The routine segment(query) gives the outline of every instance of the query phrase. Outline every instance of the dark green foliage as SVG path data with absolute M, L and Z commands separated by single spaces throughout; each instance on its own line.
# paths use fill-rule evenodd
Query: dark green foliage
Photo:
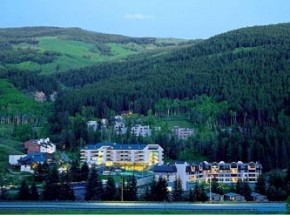
M 183 200 L 183 193 L 182 182 L 180 178 L 181 177 L 176 177 L 175 182 L 174 180 L 174 185 L 172 193 L 173 201 L 174 201 L 178 202 Z
M 64 183 L 60 183 L 59 188 L 60 189 L 59 194 L 59 200 L 67 200 L 74 201 L 75 199 L 74 193 L 69 184 L 65 182 Z
M 30 190 L 25 180 L 23 180 L 19 189 L 18 196 L 18 200 L 25 201 L 30 200 L 31 198 Z
M 145 199 L 148 201 L 157 201 L 159 202 L 164 201 L 168 201 L 169 199 L 169 193 L 167 187 L 167 181 L 161 177 L 158 177 L 160 178 L 156 181 L 154 178 L 151 184 L 150 189 L 148 189 L 145 195 Z
M 285 201 L 288 196 L 287 193 L 287 184 L 285 179 L 286 179 L 285 175 L 282 173 L 277 171 L 273 171 L 269 176 L 269 178 L 267 182 L 267 186 L 266 193 L 267 196 L 270 201 Z
M 56 165 L 52 165 L 49 169 L 46 180 L 43 192 L 43 199 L 46 200 L 59 200 L 60 198 L 61 193 L 60 192 L 60 188 L 59 184 L 58 184 L 60 180 L 60 176 Z
M 266 193 L 266 183 L 265 179 L 263 175 L 260 175 L 257 180 L 257 182 L 255 188 L 255 192 L 259 193 L 263 195 L 267 194 Z
M 214 194 L 215 193 L 222 195 L 224 194 L 223 188 L 219 182 L 218 184 L 218 180 L 217 178 L 213 178 L 211 182 L 211 190 Z
M 88 162 L 84 162 L 81 167 L 80 172 L 80 181 L 87 181 L 89 173 L 90 169 L 89 171 L 89 167 L 87 163 Z
M 248 201 L 252 200 L 251 195 L 251 188 L 250 188 L 248 183 L 239 179 L 236 184 L 236 187 L 235 192 L 245 197 L 246 200 Z
M 60 186 L 56 183 L 52 183 L 46 182 L 43 190 L 43 200 L 50 201 L 59 200 L 60 198 L 61 193 L 60 192 Z
M 104 189 L 103 200 L 108 201 L 120 200 L 118 199 L 117 198 L 117 191 L 113 177 L 109 176 L 108 179 L 106 186 Z
M 85 198 L 88 201 L 92 201 L 101 200 L 101 199 L 103 195 L 103 189 L 102 184 L 96 171 L 95 168 L 92 168 L 88 178 L 86 189 Z
M 137 182 L 135 176 L 131 176 L 133 177 L 126 178 L 126 180 L 123 190 L 124 188 L 124 200 L 127 201 L 136 201 L 137 199 L 137 186 L 136 188 Z
M 39 196 L 38 189 L 35 183 L 36 182 L 33 182 L 30 188 L 30 200 L 36 201 L 39 200 Z
M 68 171 L 69 177 L 71 182 L 75 182 L 82 181 L 81 174 L 79 166 L 79 163 L 75 160 L 73 160 Z
M 55 111 L 56 115 L 53 133 L 60 134 L 63 129 L 67 129 L 69 124 L 62 123 L 66 115 L 76 115 L 81 112 L 84 106 L 94 107 L 94 115 L 100 117 L 109 117 L 112 110 L 118 113 L 125 110 L 132 110 L 138 113 L 146 114 L 149 109 L 157 116 L 171 116 L 190 111 L 191 120 L 198 125 L 207 125 L 199 128 L 200 137 L 205 136 L 209 138 L 205 139 L 200 138 L 195 140 L 191 149 L 212 160 L 223 160 L 227 161 L 238 160 L 248 161 L 257 160 L 263 164 L 264 170 L 286 167 L 287 155 L 290 151 L 289 135 L 290 131 L 287 125 L 290 121 L 289 98 L 289 49 L 290 40 L 288 36 L 290 32 L 290 24 L 281 24 L 241 29 L 216 36 L 195 45 L 189 46 L 160 56 L 143 55 L 124 62 L 97 65 L 93 67 L 70 71 L 56 75 L 63 85 L 74 89 L 64 92 L 55 103 Z M 177 158 L 175 143 L 168 151 L 167 156 L 173 159 Z M 186 99 L 193 102 L 191 107 L 184 107 L 177 101 Z M 205 134 L 208 129 L 211 135 Z M 76 143 L 80 137 L 75 137 Z
M 167 181 L 163 178 L 159 177 L 158 181 L 156 182 L 156 186 L 151 188 L 151 192 L 153 192 L 154 200 L 157 201 L 167 201 L 168 199 L 169 193 L 167 187 Z

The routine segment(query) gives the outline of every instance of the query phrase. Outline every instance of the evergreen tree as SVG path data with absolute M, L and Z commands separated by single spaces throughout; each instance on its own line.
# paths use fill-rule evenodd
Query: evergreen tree
M 263 175 L 260 175 L 257 180 L 257 182 L 255 188 L 255 192 L 259 193 L 260 194 L 265 195 L 266 193 L 266 183 Z
M 197 182 L 196 182 L 194 187 L 193 194 L 193 201 L 196 202 L 194 201 L 199 201 L 199 197 L 201 196 L 200 193 L 200 188 Z
M 194 194 L 193 190 L 191 188 L 189 191 L 188 198 L 189 203 L 190 202 L 194 202 L 195 201 Z
M 153 196 L 155 196 L 155 201 L 168 201 L 169 193 L 167 187 L 167 183 L 166 179 L 165 179 L 161 177 L 160 176 L 156 184 L 155 190 L 153 190 L 154 194 Z
M 74 193 L 71 187 L 68 183 L 64 183 L 62 182 L 59 187 L 60 191 L 59 199 L 62 200 L 67 200 L 74 201 L 75 199 Z
M 80 172 L 79 163 L 75 160 L 73 161 L 72 161 L 71 165 L 68 172 L 69 172 L 70 181 L 72 182 L 76 182 L 80 181 L 81 177 L 80 176 Z
M 218 182 L 218 179 L 217 178 L 213 178 L 211 184 L 211 190 L 214 194 L 215 193 L 222 195 L 224 194 L 223 188 L 221 186 Z
M 20 187 L 18 194 L 18 200 L 23 200 L 21 201 L 30 200 L 30 191 L 28 186 L 25 180 L 23 180 Z
M 247 201 L 251 201 L 252 199 L 251 194 L 252 192 L 250 187 L 248 183 L 249 182 L 243 182 L 243 187 L 242 194 L 245 198 Z
M 36 182 L 33 182 L 30 188 L 30 195 L 31 193 L 30 199 L 35 201 L 39 200 L 39 195 L 37 187 L 35 183 Z
M 173 191 L 172 193 L 173 201 L 174 201 L 178 202 L 183 200 L 183 195 L 182 182 L 180 178 L 181 177 L 176 177 L 174 183 Z
M 56 165 L 52 165 L 49 170 L 45 184 L 43 192 L 43 199 L 46 200 L 58 200 L 60 197 L 60 187 L 58 184 L 58 183 L 60 180 L 60 176 Z
M 87 163 L 88 162 L 84 162 L 81 167 L 80 172 L 80 180 L 82 181 L 86 181 L 88 180 L 89 170 L 90 172 L 89 167 Z
M 92 169 L 89 175 L 86 188 L 85 199 L 89 201 L 101 200 L 101 199 L 103 195 L 103 190 L 101 181 L 100 181 L 97 173 L 95 168 L 92 168 Z
M 115 181 L 114 181 L 113 177 L 109 176 L 108 179 L 106 186 L 104 189 L 104 191 L 103 200 L 110 201 L 116 200 L 116 194 L 117 190 L 115 185 Z
M 136 188 L 137 182 L 135 176 L 131 176 L 127 182 L 127 185 L 125 186 L 124 199 L 124 200 L 129 201 L 136 201 L 137 199 L 137 186 Z
M 203 184 L 201 184 L 200 187 L 200 192 L 198 197 L 198 201 L 200 201 L 204 202 L 208 200 L 208 198 Z
M 288 195 L 290 198 L 290 162 L 289 162 L 287 170 L 287 174 L 285 179 L 287 186 Z

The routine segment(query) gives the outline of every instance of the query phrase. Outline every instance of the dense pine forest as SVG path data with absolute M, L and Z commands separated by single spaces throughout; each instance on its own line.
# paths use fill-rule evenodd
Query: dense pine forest
M 215 36 L 206 40 L 170 42 L 170 39 L 163 42 L 154 38 L 131 38 L 114 35 L 110 36 L 83 31 L 79 29 L 70 29 L 69 34 L 65 34 L 62 28 L 40 28 L 4 29 L 0 30 L 0 64 L 0 77 L 25 93 L 36 91 L 43 91 L 47 96 L 57 92 L 56 100 L 46 102 L 50 105 L 46 126 L 48 134 L 57 142 L 70 143 L 68 147 L 75 148 L 91 140 L 85 126 L 86 121 L 95 118 L 105 118 L 109 119 L 123 111 L 129 111 L 158 119 L 181 115 L 195 125 L 196 135 L 185 142 L 174 140 L 163 133 L 157 134 L 153 140 L 137 140 L 158 142 L 168 152 L 166 156 L 171 159 L 185 158 L 178 152 L 186 150 L 191 153 L 185 157 L 192 161 L 196 155 L 205 157 L 212 161 L 252 161 L 260 161 L 266 170 L 288 167 L 290 148 L 290 37 L 290 24 L 280 24 L 276 25 L 261 26 L 239 29 Z M 41 43 L 40 36 L 59 38 L 94 44 L 94 49 L 90 48 L 91 52 L 107 56 L 115 54 L 111 43 L 127 44 L 126 51 L 130 46 L 130 54 L 114 60 L 94 63 L 94 53 L 89 57 L 84 56 L 88 63 L 71 67 L 64 67 L 59 63 L 53 65 L 53 72 L 42 71 L 39 66 L 53 63 L 61 56 L 69 56 L 62 53 L 33 48 L 35 43 Z M 32 71 L 26 70 L 24 65 L 18 65 L 24 61 L 39 65 Z M 156 48 L 139 51 L 141 47 L 148 47 L 148 44 Z M 1 107 L 2 116 L 9 113 Z

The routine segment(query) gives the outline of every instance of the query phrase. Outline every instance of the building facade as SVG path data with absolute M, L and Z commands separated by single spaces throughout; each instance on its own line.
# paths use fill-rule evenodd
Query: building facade
M 55 144 L 52 143 L 49 138 L 45 138 L 35 140 L 34 139 L 24 142 L 24 147 L 27 151 L 27 154 L 39 152 L 47 153 L 51 154 L 55 152 L 56 151 L 56 147 Z
M 188 190 L 194 187 L 195 182 L 201 182 L 210 183 L 213 178 L 217 179 L 219 183 L 229 184 L 236 183 L 240 179 L 249 183 L 256 183 L 258 178 L 262 173 L 262 165 L 258 162 L 254 162 L 244 163 L 240 161 L 236 162 L 226 163 L 222 161 L 218 163 L 216 162 L 210 163 L 206 161 L 202 161 L 204 162 L 190 164 L 186 162 L 177 162 L 174 164 L 163 165 L 158 168 L 154 168 L 153 170 L 158 177 L 162 177 L 168 180 L 168 184 L 172 183 L 175 179 L 175 177 L 169 177 L 167 176 L 173 174 L 165 171 L 169 169 L 168 165 L 174 166 L 176 171 L 174 174 L 180 178 L 182 182 L 182 186 L 184 190 Z M 164 171 L 160 171 L 160 169 L 164 169 Z
M 87 162 L 90 166 L 93 165 L 119 166 L 128 170 L 142 170 L 157 164 L 162 165 L 163 163 L 163 149 L 157 144 L 127 144 L 105 143 L 94 144 L 86 145 L 81 151 L 81 162 Z

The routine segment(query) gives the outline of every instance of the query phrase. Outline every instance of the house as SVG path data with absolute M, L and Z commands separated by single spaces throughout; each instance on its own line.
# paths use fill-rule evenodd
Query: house
M 89 166 L 93 164 L 97 165 L 101 165 L 112 166 L 112 165 L 119 166 L 125 169 L 130 170 L 142 170 L 154 165 L 159 164 L 163 164 L 163 149 L 157 144 L 127 144 L 105 143 L 100 143 L 96 144 L 90 144 L 81 149 L 81 162 L 87 162 Z
M 37 153 L 31 153 L 21 157 L 18 161 L 18 162 L 20 166 L 20 171 L 25 172 L 29 172 L 33 173 L 34 171 L 33 169 L 35 164 L 41 163 L 42 164 L 45 162 L 49 163 L 53 162 L 54 158 L 52 154 L 40 152 L 35 152 Z
M 87 124 L 87 128 L 89 129 L 93 129 L 91 130 L 96 131 L 98 128 L 98 122 L 96 121 L 88 121 Z
M 9 164 L 13 166 L 19 166 L 18 160 L 24 156 L 26 155 L 9 155 Z
M 224 200 L 227 201 L 239 201 L 237 202 L 245 201 L 245 197 L 239 194 L 231 192 L 230 192 L 226 194 L 224 194 Z
M 268 201 L 267 197 L 264 195 L 254 192 L 252 192 L 251 195 L 252 200 L 256 202 L 264 202 Z
M 147 137 L 151 136 L 151 130 L 149 126 L 150 125 L 144 126 L 143 126 L 139 124 L 136 125 L 131 128 L 131 133 L 134 135 L 138 137 L 141 136 L 143 137 Z
M 190 137 L 194 135 L 194 130 L 189 128 L 180 128 L 177 126 L 175 126 L 172 130 L 174 135 L 180 140 L 186 140 Z
M 55 144 L 51 143 L 49 138 L 44 139 L 34 140 L 34 139 L 24 142 L 24 147 L 26 150 L 28 155 L 30 153 L 40 152 L 49 153 L 51 154 L 55 152 L 56 148 Z
M 209 201 L 214 201 L 219 202 L 224 200 L 224 196 L 216 193 L 210 192 L 208 192 L 207 195 Z
M 127 128 L 125 124 L 125 121 L 122 116 L 115 116 L 115 120 L 114 129 L 115 133 L 119 135 L 122 135 L 127 133 Z
M 168 165 L 162 164 L 164 165 L 155 165 L 152 170 L 153 171 L 155 176 L 155 180 L 158 180 L 160 177 L 166 180 L 167 181 L 168 189 L 171 190 L 173 189 L 174 183 L 174 182 L 178 176 L 177 171 L 177 169 L 175 165 L 171 164 L 166 164 Z

